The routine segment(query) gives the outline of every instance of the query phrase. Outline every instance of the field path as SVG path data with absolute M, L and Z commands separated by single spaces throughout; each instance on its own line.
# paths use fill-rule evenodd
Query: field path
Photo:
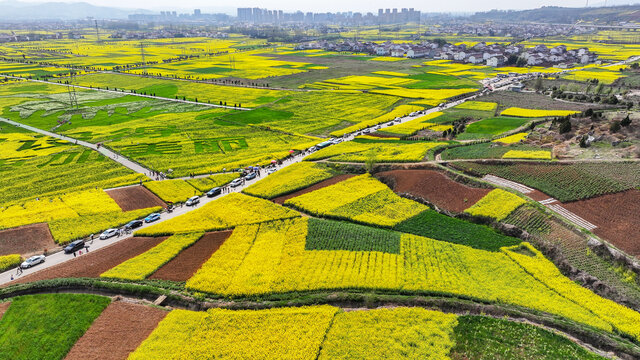
M 21 127 L 37 133 L 64 140 L 83 146 L 96 151 L 130 169 L 137 173 L 141 173 L 150 178 L 151 170 L 146 168 L 139 164 L 113 151 L 102 146 L 99 147 L 95 144 L 76 139 L 63 135 L 51 132 L 0 117 L 0 121 L 10 124 L 17 127 Z
M 30 79 L 27 79 L 27 81 L 43 83 L 60 86 L 71 87 L 78 89 L 81 89 L 97 91 L 123 95 L 127 95 L 173 102 L 188 104 L 198 105 L 210 107 L 221 108 L 246 111 L 253 110 L 252 108 L 238 107 L 224 105 L 205 103 L 186 100 L 163 97 L 139 94 L 137 93 L 103 89 L 99 88 L 94 88 L 85 86 L 59 83 L 50 81 Z M 25 80 L 24 78 L 15 76 L 5 75 L 1 76 L 16 79 Z

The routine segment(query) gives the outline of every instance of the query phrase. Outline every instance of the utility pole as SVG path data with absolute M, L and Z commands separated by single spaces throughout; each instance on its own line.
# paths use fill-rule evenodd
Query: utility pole
M 141 42 L 140 45 L 141 56 L 143 69 L 143 74 L 145 75 L 147 74 L 146 67 L 146 63 L 144 51 L 144 43 Z
M 71 84 L 74 82 L 75 76 L 75 72 L 76 71 L 72 70 L 70 72 L 69 83 L 67 88 L 69 96 L 70 102 L 70 107 L 72 111 L 74 108 L 74 106 L 77 110 L 79 108 L 77 100 L 77 95 L 75 89 L 75 87 Z
M 96 33 L 97 37 L 97 41 L 99 42 L 101 41 L 99 32 L 97 20 L 94 20 L 95 24 Z

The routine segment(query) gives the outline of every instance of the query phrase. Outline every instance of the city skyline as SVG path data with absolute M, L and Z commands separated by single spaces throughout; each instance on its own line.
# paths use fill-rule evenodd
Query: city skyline
M 204 12 L 221 12 L 231 15 L 236 15 L 235 8 L 255 8 L 281 10 L 285 12 L 293 12 L 297 11 L 308 12 L 360 12 L 364 14 L 370 12 L 376 15 L 379 8 L 413 8 L 424 13 L 437 12 L 466 13 L 480 11 L 486 11 L 494 9 L 509 10 L 518 10 L 536 8 L 543 6 L 582 7 L 586 5 L 586 0 L 565 0 L 561 1 L 539 0 L 529 0 L 515 3 L 507 0 L 499 0 L 488 3 L 478 2 L 473 2 L 466 0 L 454 0 L 430 4 L 415 0 L 407 0 L 391 5 L 387 2 L 378 0 L 364 1 L 359 0 L 346 2 L 334 0 L 328 0 L 316 5 L 312 3 L 301 3 L 288 0 L 280 0 L 262 1 L 258 4 L 254 1 L 239 1 L 230 6 L 213 6 L 208 2 L 200 0 L 189 0 L 181 1 L 178 7 L 175 2 L 167 0 L 158 0 L 151 3 L 147 1 L 101 0 L 84 0 L 83 2 L 98 6 L 119 7 L 129 9 L 145 9 L 154 11 L 167 10 L 175 10 L 179 12 L 189 12 L 196 8 L 200 9 Z M 47 1 L 35 0 L 22 0 L 23 3 L 41 3 Z M 592 1 L 591 5 L 597 5 L 598 1 Z M 613 5 L 613 0 L 608 2 Z M 10 4 L 15 2 L 6 2 Z

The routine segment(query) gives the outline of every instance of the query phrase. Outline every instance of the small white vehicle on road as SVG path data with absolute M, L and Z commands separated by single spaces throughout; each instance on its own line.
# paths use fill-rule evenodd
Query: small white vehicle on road
M 194 196 L 190 198 L 186 201 L 186 206 L 194 206 L 200 202 L 200 200 L 199 196 Z
M 118 229 L 113 229 L 113 228 L 105 231 L 101 234 L 99 238 L 102 240 L 104 240 L 118 235 Z
M 29 258 L 20 265 L 22 269 L 26 269 L 41 263 L 45 263 L 45 255 L 36 255 Z

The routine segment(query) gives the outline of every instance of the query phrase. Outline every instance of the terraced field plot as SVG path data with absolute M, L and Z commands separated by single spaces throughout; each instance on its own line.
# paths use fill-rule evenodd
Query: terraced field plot
M 209 102 L 213 104 L 235 105 L 247 107 L 253 107 L 272 102 L 290 93 L 286 91 L 259 89 L 209 84 L 172 80 L 157 79 L 121 74 L 91 74 L 76 78 L 74 84 L 89 87 L 99 88 L 122 89 L 129 91 L 134 90 L 138 93 L 168 98 L 185 98 L 191 101 Z
M 491 174 L 527 185 L 537 189 L 563 202 L 585 199 L 596 196 L 628 190 L 638 186 L 640 179 L 638 175 L 638 163 L 634 162 L 590 163 L 563 164 L 509 163 L 483 164 L 482 163 L 461 163 L 454 165 L 462 170 L 484 175 Z
M 301 62 L 282 61 L 272 57 L 265 56 L 265 49 L 239 53 L 222 54 L 201 59 L 183 61 L 153 65 L 126 71 L 135 74 L 146 74 L 167 77 L 174 77 L 199 80 L 204 80 L 230 77 L 248 79 L 259 79 L 296 74 L 312 70 L 322 70 L 326 67 L 300 61 Z
M 142 65 L 140 54 L 140 41 L 132 40 L 114 40 L 98 42 L 94 33 L 86 34 L 84 39 L 61 39 L 54 41 L 46 41 L 4 44 L 0 49 L 5 57 L 16 60 L 23 60 L 22 55 L 26 54 L 31 61 L 90 68 L 98 70 L 109 70 Z M 165 60 L 173 61 L 186 54 L 206 59 L 208 55 L 220 52 L 235 52 L 235 47 L 244 39 L 235 39 L 183 38 L 177 41 L 173 39 L 155 39 L 151 41 L 143 41 L 146 63 L 152 63 L 161 62 Z M 244 44 L 258 46 L 265 41 L 245 39 Z
M 489 138 L 518 128 L 528 123 L 531 120 L 524 118 L 519 118 L 502 116 L 498 117 L 485 119 L 469 124 L 466 128 L 464 133 L 458 135 L 457 139 L 474 139 Z
M 52 129 L 76 139 L 102 144 L 156 171 L 175 176 L 185 176 L 192 173 L 201 174 L 268 162 L 286 157 L 291 149 L 305 149 L 317 143 L 320 139 L 272 130 L 233 118 L 225 119 L 230 110 L 206 108 L 202 106 L 179 104 L 116 94 L 104 95 L 96 92 L 86 91 L 79 94 L 81 109 L 71 111 L 61 98 L 66 94 L 52 94 L 41 100 L 31 100 L 23 98 L 30 90 L 20 85 L 15 90 L 20 92 L 9 99 L 16 99 L 16 105 L 4 107 L 4 117 L 46 130 Z M 98 155 L 86 150 L 81 154 L 55 155 L 54 163 L 92 160 Z

